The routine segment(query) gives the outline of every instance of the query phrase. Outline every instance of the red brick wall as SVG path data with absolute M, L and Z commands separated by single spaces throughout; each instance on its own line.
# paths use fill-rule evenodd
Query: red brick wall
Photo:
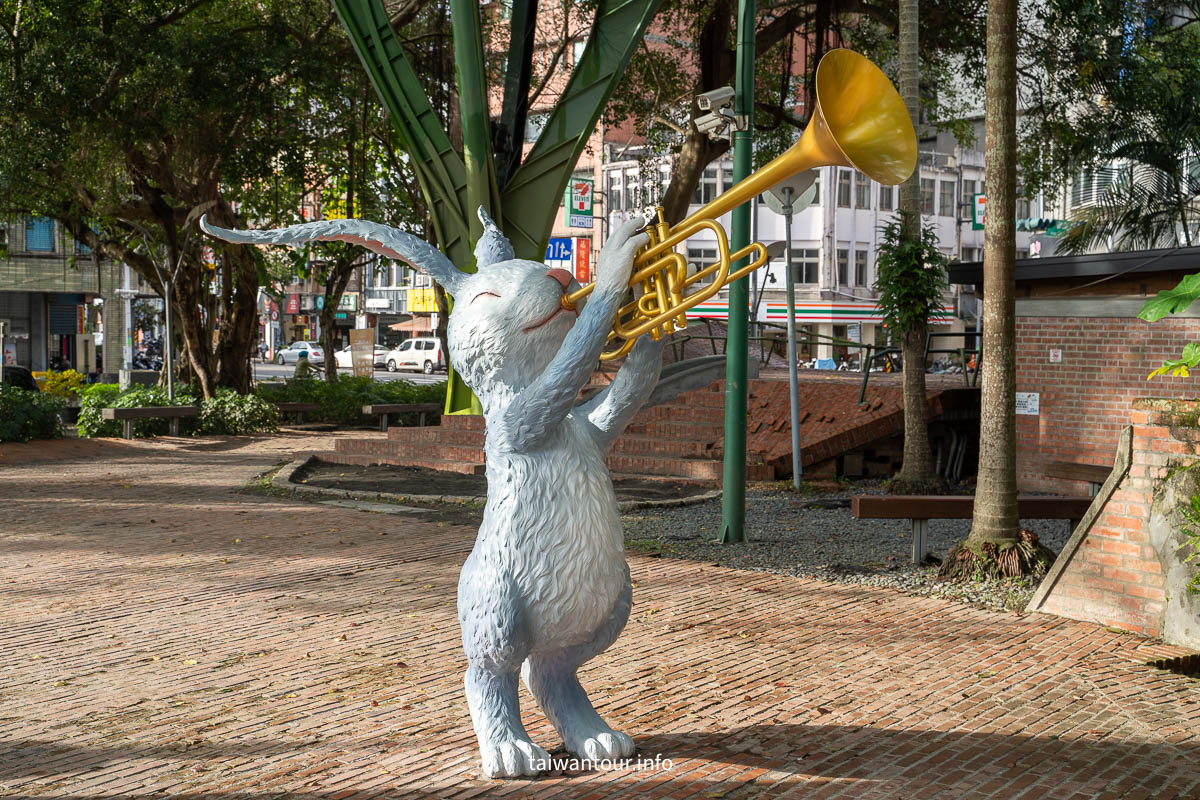
M 1156 486 L 1166 478 L 1171 465 L 1190 464 L 1200 457 L 1200 437 L 1196 437 L 1195 416 L 1200 410 L 1200 400 L 1184 403 L 1155 400 L 1136 400 L 1131 416 L 1133 431 L 1130 465 L 1127 475 L 1104 505 L 1092 526 L 1088 529 L 1059 576 L 1046 591 L 1039 610 L 1155 636 L 1162 635 L 1166 595 L 1163 565 L 1146 531 Z
M 1040 415 L 1017 417 L 1017 465 L 1019 489 L 1084 494 L 1087 484 L 1044 477 L 1042 469 L 1043 462 L 1062 461 L 1112 466 L 1118 435 L 1126 424 L 1134 399 L 1149 395 L 1168 398 L 1196 397 L 1200 392 L 1200 384 L 1193 378 L 1161 377 L 1147 383 L 1146 376 L 1168 358 L 1177 358 L 1185 342 L 1200 341 L 1200 319 L 1167 318 L 1152 324 L 1135 318 L 1017 317 L 1016 324 L 1017 391 L 1040 393 Z M 1049 363 L 1049 350 L 1062 349 L 1062 363 Z

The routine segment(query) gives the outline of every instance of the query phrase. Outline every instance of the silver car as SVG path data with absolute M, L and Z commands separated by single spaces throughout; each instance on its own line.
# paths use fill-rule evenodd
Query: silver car
M 278 351 L 275 356 L 275 363 L 282 365 L 293 364 L 297 363 L 302 352 L 307 352 L 309 362 L 314 364 L 323 363 L 323 351 L 318 344 L 311 342 L 297 341 Z

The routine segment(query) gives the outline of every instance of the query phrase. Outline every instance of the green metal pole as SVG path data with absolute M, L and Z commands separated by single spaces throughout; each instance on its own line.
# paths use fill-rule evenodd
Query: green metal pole
M 466 174 L 467 204 L 466 212 L 471 250 L 482 233 L 482 224 L 475 211 L 482 205 L 494 219 L 499 219 L 499 194 L 492 150 L 478 4 L 477 0 L 451 0 L 450 4 L 463 141 L 463 154 Z M 446 404 L 446 413 L 482 414 L 479 402 L 457 373 L 450 370 Z
M 748 278 L 744 277 L 730 286 L 728 308 L 728 342 L 726 364 L 725 424 L 723 479 L 723 519 L 721 543 L 744 542 L 746 463 L 748 318 Z M 740 123 L 733 134 L 734 181 L 741 181 L 752 173 L 752 132 L 749 122 L 753 107 L 756 8 L 754 0 L 739 0 L 734 112 Z M 731 250 L 736 251 L 750 244 L 750 206 L 747 202 L 732 211 Z M 740 261 L 732 270 L 745 264 Z

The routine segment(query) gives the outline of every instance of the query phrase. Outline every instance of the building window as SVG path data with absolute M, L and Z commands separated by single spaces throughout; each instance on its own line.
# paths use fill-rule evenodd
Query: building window
M 837 284 L 840 286 L 849 286 L 848 276 L 849 264 L 849 249 L 837 249 Z
M 694 274 L 718 262 L 718 253 L 716 248 L 695 248 L 689 247 L 687 250 L 687 257 L 689 268 L 689 273 Z M 716 273 L 700 279 L 700 285 L 711 283 Z
M 920 214 L 928 216 L 934 215 L 935 210 L 935 179 L 920 178 Z
M 1023 198 L 1019 198 L 1016 203 L 1016 213 L 1015 215 L 1017 219 L 1025 219 L 1031 217 L 1031 205 L 1030 200 Z
M 976 262 L 981 260 L 981 255 L 980 248 L 970 247 L 964 247 L 962 250 L 962 261 L 967 262 Z
M 792 250 L 791 258 L 794 280 L 797 284 L 815 284 L 819 282 L 818 276 L 819 268 L 819 251 L 815 249 Z
M 1029 251 L 1026 249 L 1018 249 L 1015 254 L 1016 260 L 1027 259 L 1029 256 Z
M 855 208 L 860 209 L 871 209 L 871 180 L 861 173 L 855 172 Z
M 837 198 L 837 206 L 843 208 L 851 208 L 851 171 L 839 168 L 838 173 Z
M 572 61 L 573 65 L 578 65 L 583 56 L 584 51 L 586 47 L 586 40 L 582 39 L 572 42 Z
M 896 190 L 894 186 L 884 186 L 880 185 L 879 208 L 882 211 L 892 211 L 895 209 L 894 194 Z
M 608 173 L 608 197 L 609 211 L 619 211 L 623 209 L 621 185 L 621 173 L 615 170 Z
M 624 210 L 631 211 L 637 207 L 639 202 L 638 191 L 638 174 L 636 169 L 626 169 L 624 172 Z
M 954 181 L 948 180 L 941 180 L 939 188 L 939 216 L 956 217 L 955 200 L 957 194 Z
M 25 216 L 25 250 L 32 252 L 54 252 L 54 223 L 52 219 L 44 217 Z
M 715 167 L 709 167 L 704 170 L 699 184 L 693 198 L 693 204 L 705 205 L 712 201 L 716 196 L 717 192 L 717 171 Z
M 855 285 L 861 287 L 868 286 L 867 278 L 868 266 L 868 250 L 858 249 L 855 254 Z
M 963 205 L 969 208 L 973 207 L 974 196 L 977 192 L 977 181 L 970 179 L 964 179 L 962 182 L 962 196 L 961 201 Z

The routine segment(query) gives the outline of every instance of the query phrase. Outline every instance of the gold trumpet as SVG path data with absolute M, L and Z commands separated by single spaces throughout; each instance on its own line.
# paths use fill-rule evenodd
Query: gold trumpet
M 662 207 L 656 207 L 656 218 L 646 227 L 651 241 L 636 255 L 629 285 L 641 294 L 619 310 L 608 340 L 620 343 L 600 356 L 603 361 L 625 356 L 638 337 L 648 333 L 656 340 L 687 327 L 686 312 L 767 262 L 767 248 L 757 241 L 731 254 L 725 231 L 716 219 L 762 192 L 804 170 L 822 166 L 852 166 L 880 184 L 897 185 L 909 177 L 916 165 L 917 147 L 912 121 L 900 97 L 887 77 L 868 59 L 850 50 L 836 49 L 824 55 L 816 70 L 816 108 L 801 138 L 788 150 L 673 227 L 664 220 Z M 717 239 L 718 261 L 689 275 L 684 257 L 674 247 L 703 229 L 711 230 Z M 570 310 L 595 287 L 593 282 L 564 297 L 562 304 Z M 712 283 L 687 294 L 688 288 L 711 275 Z M 747 258 L 750 263 L 731 272 L 731 265 Z

